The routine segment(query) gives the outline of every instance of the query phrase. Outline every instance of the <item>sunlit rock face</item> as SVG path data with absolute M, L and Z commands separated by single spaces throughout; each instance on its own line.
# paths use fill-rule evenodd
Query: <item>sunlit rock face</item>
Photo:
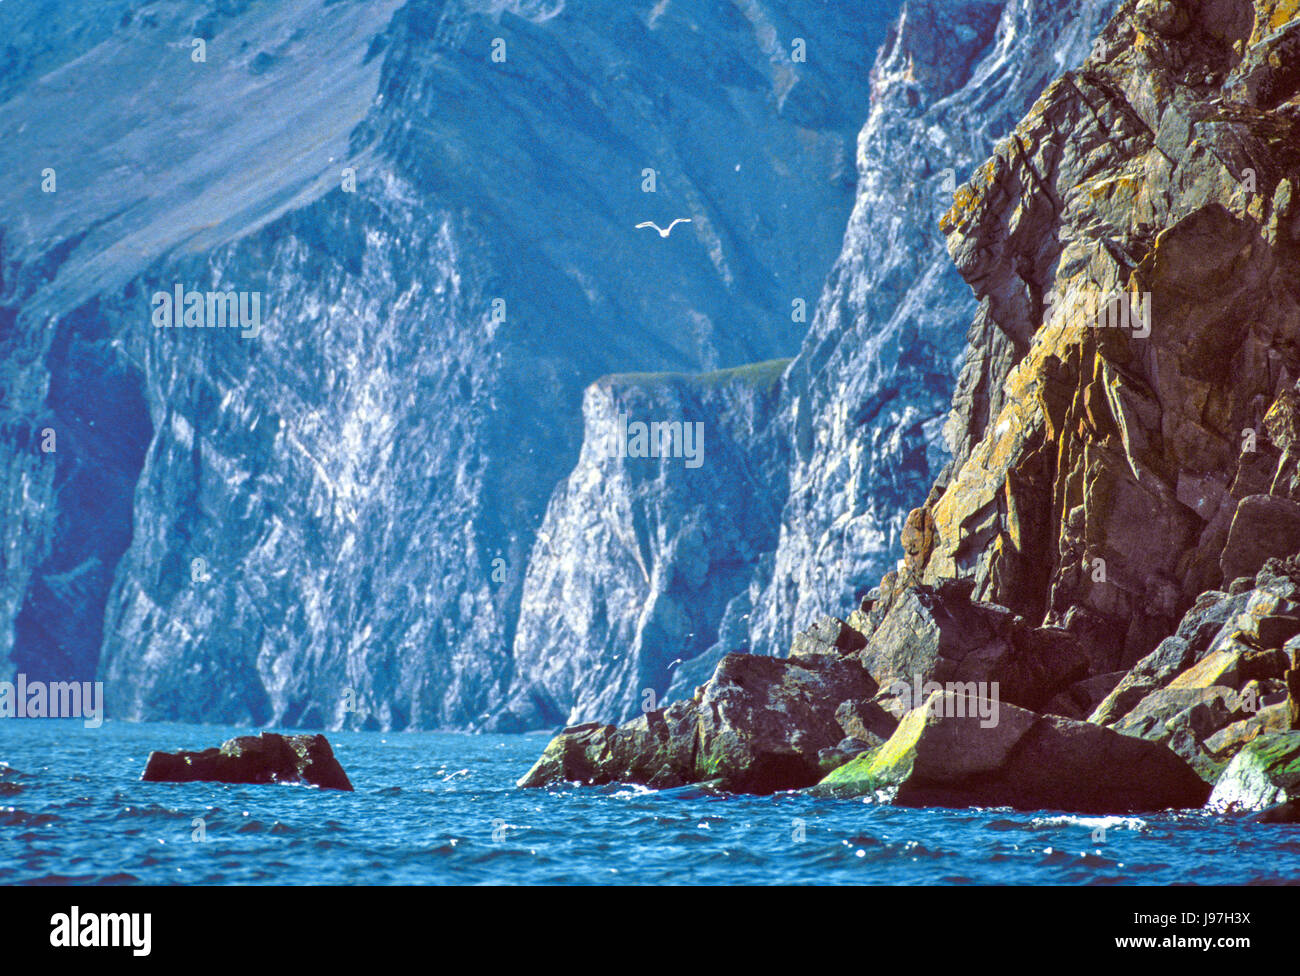
M 747 648 L 760 653 L 785 653 L 794 633 L 830 608 L 852 607 L 902 555 L 901 532 L 907 512 L 924 501 L 948 454 L 942 432 L 976 303 L 954 266 L 937 223 L 959 185 L 1029 108 L 1050 79 L 1086 58 L 1090 44 L 1117 6 L 1116 1 L 1026 0 L 951 3 L 910 1 L 873 71 L 873 111 L 858 140 L 859 191 L 840 254 L 826 285 L 811 330 L 788 375 L 782 419 L 794 448 L 789 488 L 772 568 L 755 611 Z
M 1300 717 L 1300 252 L 1300 7 L 1295 0 L 1125 0 L 1080 68 L 1060 72 L 955 194 L 940 223 L 951 259 L 980 302 L 945 433 L 953 456 L 899 532 L 904 557 L 862 605 L 798 633 L 786 658 L 725 654 L 695 693 L 619 726 L 590 721 L 561 731 L 519 784 L 636 782 L 658 787 L 703 781 L 737 791 L 795 789 L 830 768 L 818 791 L 918 805 L 1047 807 L 1096 813 L 1208 805 L 1219 812 L 1260 810 L 1263 822 L 1295 821 Z M 976 726 L 970 689 L 992 684 L 1005 718 Z M 920 682 L 959 674 L 969 679 L 962 709 Z M 795 394 L 801 361 L 785 374 L 782 397 Z
M 235 2 L 219 4 L 97 3 L 92 24 L 57 2 L 0 5 L 0 30 L 17 53 L 0 80 L 0 160 L 17 178 L 0 185 L 3 279 L 0 289 L 0 483 L 8 514 L 0 541 L 0 647 L 6 668 L 41 677 L 105 679 L 110 717 L 383 728 L 472 726 L 502 712 L 515 689 L 516 618 L 550 496 L 582 460 L 583 390 L 603 376 L 636 370 L 702 372 L 794 354 L 807 326 L 790 320 L 795 298 L 813 303 L 855 200 L 853 136 L 868 113 L 870 63 L 898 6 L 886 2 L 855 13 L 810 0 L 652 2 Z M 191 291 L 260 295 L 260 330 L 153 326 L 153 296 L 179 286 Z M 732 577 L 686 613 L 704 635 Z M 710 399 L 711 421 L 750 410 L 747 391 L 736 405 Z M 689 216 L 667 238 L 635 224 Z M 735 541 L 738 564 L 770 542 Z M 754 477 L 779 499 L 783 480 Z M 56 172 L 55 192 L 42 192 L 43 169 Z M 662 687 L 662 676 L 618 686 Z
M 1269 558 L 1291 557 L 1300 545 L 1295 443 L 1300 415 L 1300 298 L 1295 275 L 1300 229 L 1294 189 L 1300 182 L 1300 77 L 1294 67 L 1300 29 L 1293 2 L 1171 4 L 1132 0 L 1107 27 L 1086 66 L 1056 81 L 958 196 L 943 225 L 954 261 L 982 300 L 972 328 L 973 349 L 953 403 L 955 459 L 928 509 L 936 542 L 917 570 L 926 582 L 959 575 L 971 581 L 977 596 L 1069 630 L 1085 643 L 1097 672 L 1127 671 L 1158 647 L 1207 593 L 1245 591 Z M 1257 678 L 1281 682 L 1286 669 L 1274 653 Z M 1279 652 L 1281 641 L 1260 637 L 1259 652 Z

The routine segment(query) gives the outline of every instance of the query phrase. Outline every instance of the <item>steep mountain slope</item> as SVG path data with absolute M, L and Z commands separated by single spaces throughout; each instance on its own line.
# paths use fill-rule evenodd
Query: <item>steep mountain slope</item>
M 1293 0 L 1127 0 L 1105 28 L 1085 65 L 1060 75 L 957 195 L 942 224 L 954 262 L 981 301 L 950 425 L 955 458 L 904 525 L 905 557 L 861 606 L 799 633 L 787 660 L 728 654 L 694 695 L 618 727 L 592 722 L 564 730 L 519 784 L 627 780 L 668 787 L 702 780 L 733 791 L 768 792 L 817 784 L 819 791 L 911 805 L 990 806 L 1106 813 L 1193 807 L 1238 812 L 1273 806 L 1261 822 L 1295 822 L 1296 733 L 1300 728 L 1300 277 L 1300 6 Z
M 951 201 L 950 192 L 1017 122 L 1052 77 L 1086 58 L 1092 40 L 1116 8 L 1116 0 L 1014 0 L 1004 3 L 911 2 L 873 72 L 873 113 L 859 140 L 859 193 L 840 254 L 784 393 L 784 420 L 793 445 L 793 463 L 772 574 L 757 605 L 749 646 L 758 653 L 785 653 L 794 634 L 828 607 L 852 605 L 902 556 L 903 517 L 929 489 L 947 455 L 942 429 L 975 303 L 948 255 L 937 221 Z
M 550 494 L 579 458 L 582 389 L 604 374 L 634 370 L 702 371 L 792 354 L 800 336 L 789 320 L 790 296 L 812 294 L 833 257 L 853 196 L 852 136 L 867 109 L 867 67 L 894 5 L 875 5 L 846 20 L 841 6 L 806 0 L 716 2 L 291 2 L 165 0 L 104 5 L 100 35 L 64 26 L 77 12 L 50 2 L 39 18 L 6 3 L 0 21 L 14 48 L 0 112 L 0 160 L 27 178 L 0 187 L 3 239 L 0 339 L 5 525 L 0 644 L 7 669 L 39 677 L 106 679 L 110 716 L 310 725 L 467 726 L 499 708 L 512 674 L 511 648 L 529 554 Z M 154 329 L 151 297 L 176 287 L 258 294 L 264 318 L 257 338 L 215 329 Z M 667 239 L 633 226 L 690 215 Z M 55 193 L 39 192 L 45 164 L 58 173 Z M 45 428 L 58 435 L 54 453 L 39 450 Z
M 516 695 L 492 729 L 538 728 L 597 714 L 627 718 L 662 699 L 676 670 L 716 642 L 718 625 L 736 627 L 745 624 L 744 592 L 756 561 L 773 548 L 788 459 L 770 432 L 779 400 L 779 382 L 787 360 L 692 377 L 668 374 L 609 377 L 588 388 L 584 404 L 586 431 L 581 461 L 552 500 L 529 563 L 515 645 Z M 682 451 L 670 428 L 667 442 L 673 449 L 656 458 L 640 456 L 636 424 L 691 424 Z
M 534 554 L 529 577 L 567 580 L 580 604 L 569 604 L 565 589 L 547 589 L 552 614 L 588 616 L 591 622 L 556 642 L 532 625 L 517 636 L 517 696 L 503 727 L 514 727 L 520 715 L 546 701 L 545 714 L 567 721 L 625 718 L 639 710 L 644 688 L 672 698 L 689 696 L 727 651 L 785 655 L 796 630 L 828 608 L 859 598 L 901 556 L 902 519 L 926 494 L 947 458 L 941 434 L 975 302 L 948 255 L 938 223 L 958 182 L 1021 117 L 1050 79 L 1085 57 L 1092 39 L 1115 7 L 1115 0 L 1080 3 L 1046 0 L 908 0 L 872 70 L 872 111 L 858 138 L 858 192 L 839 255 L 813 312 L 808 334 L 760 431 L 768 441 L 753 444 L 754 459 L 779 458 L 782 476 L 753 485 L 746 515 L 748 578 L 737 578 L 732 545 L 697 554 L 699 574 L 716 560 L 726 564 L 727 599 L 719 605 L 716 580 L 697 592 L 679 584 L 670 597 L 691 625 L 684 632 L 657 631 L 658 646 L 648 647 L 643 625 L 675 576 L 669 565 L 648 564 L 649 590 L 632 588 L 610 605 L 589 603 L 630 555 L 616 540 L 632 538 L 633 504 L 584 471 L 575 473 L 547 517 L 552 545 Z M 593 688 L 589 674 L 611 655 L 611 634 L 628 634 L 626 667 L 640 679 L 615 681 L 618 690 Z M 724 540 L 735 529 L 736 512 L 703 504 L 716 521 L 703 529 L 704 536 Z M 549 523 L 603 524 L 607 546 L 593 548 L 576 530 Z M 702 505 L 729 471 L 696 481 Z M 676 483 L 664 486 L 672 497 L 688 489 Z M 665 499 L 659 518 L 674 505 Z

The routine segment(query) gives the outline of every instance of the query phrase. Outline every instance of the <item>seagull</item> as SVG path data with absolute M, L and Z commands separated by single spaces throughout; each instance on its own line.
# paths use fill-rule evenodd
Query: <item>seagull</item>
M 692 222 L 690 218 L 677 218 L 665 229 L 661 228 L 653 222 L 647 221 L 636 225 L 636 229 L 648 228 L 652 228 L 656 230 L 662 238 L 667 238 L 670 234 L 673 228 L 679 223 L 688 223 Z

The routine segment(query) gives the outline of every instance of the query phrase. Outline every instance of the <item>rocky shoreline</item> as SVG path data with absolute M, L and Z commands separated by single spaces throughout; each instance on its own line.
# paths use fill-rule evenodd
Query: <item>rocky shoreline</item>
M 563 730 L 519 784 L 637 782 L 660 788 L 702 782 L 727 791 L 762 793 L 798 789 L 912 805 L 990 806 L 1111 814 L 1199 806 L 1294 820 L 1300 795 L 1300 219 L 1300 21 L 1295 0 L 1129 0 L 1104 30 L 1087 64 L 1052 83 L 1026 118 L 964 186 L 941 223 L 953 260 L 980 302 L 947 429 L 953 459 L 906 524 L 903 562 L 845 619 L 827 617 L 794 638 L 787 659 L 728 654 L 693 696 L 619 726 L 590 723 Z

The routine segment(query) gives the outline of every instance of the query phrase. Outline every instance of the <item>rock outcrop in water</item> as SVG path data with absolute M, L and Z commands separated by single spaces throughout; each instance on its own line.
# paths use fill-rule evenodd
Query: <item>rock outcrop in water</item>
M 1210 808 L 1225 812 L 1264 811 L 1276 807 L 1289 808 L 1275 812 L 1276 819 L 1299 819 L 1295 815 L 1300 812 L 1300 730 L 1262 736 L 1249 743 L 1236 755 L 1216 784 L 1208 802 Z
M 1292 0 L 1203 0 L 1186 4 L 1129 0 L 1101 35 L 1087 64 L 1052 83 L 1010 137 L 958 192 L 943 225 L 954 261 L 981 301 L 948 429 L 954 459 L 905 525 L 904 560 L 845 622 L 860 638 L 828 640 L 824 625 L 800 640 L 846 649 L 881 689 L 870 704 L 887 706 L 886 687 L 910 667 L 935 679 L 978 664 L 982 681 L 1013 673 L 1033 679 L 1014 692 L 1028 708 L 1000 704 L 1006 727 L 909 711 L 886 743 L 867 747 L 828 781 L 890 788 L 902 802 L 1031 804 L 1095 812 L 1201 803 L 1217 779 L 1221 806 L 1287 802 L 1293 756 L 1288 746 L 1298 712 L 1300 605 L 1296 600 L 1300 438 L 1300 202 L 1300 11 Z M 935 595 L 956 591 L 970 602 L 955 612 Z M 1030 641 L 1011 639 L 997 622 L 1013 620 Z M 1116 761 L 1101 767 L 1088 761 L 1092 749 Z
M 842 703 L 868 703 L 878 687 L 858 661 L 832 653 L 785 659 L 736 654 L 726 656 L 695 698 L 646 714 L 620 727 L 590 723 L 567 729 L 550 744 L 536 766 L 518 782 L 523 787 L 570 780 L 592 783 L 634 781 L 662 788 L 703 781 L 734 792 L 767 793 L 810 786 L 822 779 L 821 752 L 837 747 L 847 736 L 839 709 Z
M 1300 645 L 1300 559 L 1270 560 L 1253 579 L 1236 579 L 1228 592 L 1208 591 L 1200 596 L 1174 633 L 1134 666 L 1100 704 L 1089 720 L 1127 734 L 1167 743 L 1213 782 L 1242 747 L 1257 737 L 1298 728 L 1292 712 L 1297 699 L 1287 693 Z
M 151 753 L 141 781 L 160 782 L 212 781 L 239 784 L 304 783 L 326 789 L 353 791 L 352 785 L 324 735 L 286 735 L 264 732 L 259 736 L 243 736 L 226 741 L 218 748 L 211 748 L 199 752 Z
M 836 796 L 878 795 L 902 806 L 1008 806 L 1018 809 L 1062 809 L 1080 813 L 1125 813 L 1200 806 L 1206 800 L 1211 788 L 1184 762 L 1166 748 L 1095 726 L 1054 715 L 1040 715 L 1001 702 L 995 723 L 984 720 L 988 702 L 936 690 L 924 704 L 910 712 L 887 743 L 860 756 L 831 773 L 815 788 L 818 793 Z

